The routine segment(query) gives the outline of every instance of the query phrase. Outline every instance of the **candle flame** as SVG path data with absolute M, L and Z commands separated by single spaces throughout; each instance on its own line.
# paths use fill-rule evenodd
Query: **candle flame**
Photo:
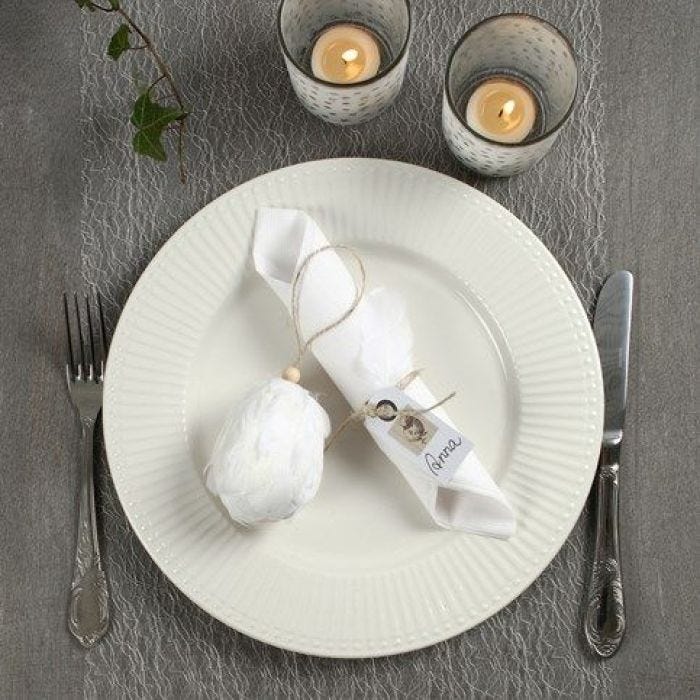
M 512 99 L 508 99 L 503 105 L 499 113 L 500 118 L 504 116 L 508 117 L 512 114 L 515 109 L 516 105 L 515 101 Z
M 347 63 L 354 61 L 358 58 L 359 54 L 358 49 L 351 48 L 344 51 L 341 55 L 342 60 Z

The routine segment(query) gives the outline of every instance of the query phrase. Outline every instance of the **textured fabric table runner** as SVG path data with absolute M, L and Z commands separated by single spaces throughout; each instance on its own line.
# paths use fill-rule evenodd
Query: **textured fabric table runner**
M 156 251 L 187 218 L 216 196 L 257 175 L 298 162 L 339 156 L 366 156 L 409 161 L 456 177 L 486 192 L 524 221 L 546 244 L 569 275 L 589 310 L 604 269 L 602 245 L 603 169 L 599 143 L 602 112 L 598 74 L 601 32 L 598 0 L 561 0 L 557 3 L 441 0 L 412 0 L 415 29 L 406 83 L 397 103 L 377 119 L 359 127 L 334 128 L 307 114 L 295 99 L 277 45 L 275 26 L 276 3 L 271 0 L 173 0 L 148 3 L 125 0 L 160 46 L 192 107 L 187 150 L 188 185 L 179 185 L 174 158 L 164 166 L 134 158 L 128 145 L 133 132 L 127 120 L 134 93 L 130 67 L 104 58 L 112 19 L 99 13 L 84 14 L 81 54 L 84 206 L 82 216 L 82 270 L 86 283 L 100 289 L 107 303 L 108 323 L 113 327 L 133 285 Z M 115 494 L 103 458 L 100 473 L 100 508 L 105 558 L 112 591 L 112 626 L 106 638 L 87 654 L 86 697 L 421 697 L 593 695 L 611 690 L 608 666 L 589 657 L 580 642 L 580 616 L 590 553 L 587 521 L 583 517 L 552 564 L 517 600 L 478 627 L 434 647 L 400 656 L 363 661 L 318 659 L 281 651 L 243 636 L 206 615 L 168 582 L 145 552 L 127 522 Z M 533 170 L 511 180 L 476 180 L 452 160 L 439 130 L 442 80 L 450 47 L 467 28 L 484 17 L 506 11 L 527 11 L 552 21 L 573 40 L 581 72 L 578 105 L 554 150 Z M 147 76 L 151 67 L 140 52 L 125 59 Z

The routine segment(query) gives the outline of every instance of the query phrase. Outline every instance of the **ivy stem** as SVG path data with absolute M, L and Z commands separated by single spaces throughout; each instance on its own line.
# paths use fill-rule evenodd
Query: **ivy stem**
M 175 99 L 181 111 L 186 112 L 185 108 L 184 101 L 168 66 L 163 59 L 148 35 L 147 36 L 123 8 L 119 7 L 116 11 L 121 15 L 124 20 L 142 40 L 144 44 L 143 48 L 147 50 L 151 55 L 162 75 L 168 83 Z M 185 122 L 186 114 L 179 122 L 178 148 L 177 148 L 179 163 L 180 180 L 184 184 L 186 180 L 183 149 Z
M 185 118 L 181 118 L 178 123 L 179 128 L 178 131 L 178 140 L 177 149 L 179 166 L 180 176 L 180 180 L 183 185 L 186 181 L 186 175 L 184 161 L 184 156 L 183 152 L 184 148 L 184 139 L 186 127 Z
M 161 74 L 156 80 L 152 82 L 150 86 L 148 87 L 147 91 L 150 95 L 151 90 L 162 80 L 165 79 L 165 75 Z

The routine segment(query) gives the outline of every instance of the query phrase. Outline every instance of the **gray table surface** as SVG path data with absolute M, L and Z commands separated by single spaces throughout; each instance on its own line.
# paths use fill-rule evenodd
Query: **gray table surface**
M 698 556 L 698 405 L 697 84 L 698 5 L 691 0 L 666 3 L 617 1 L 602 4 L 602 78 L 604 106 L 605 226 L 609 268 L 626 267 L 637 276 L 629 418 L 623 476 L 622 529 L 629 632 L 620 653 L 609 663 L 615 697 L 690 697 L 698 695 L 699 620 L 697 598 Z M 77 449 L 73 418 L 66 409 L 61 373 L 55 364 L 62 345 L 62 318 L 55 312 L 60 291 L 81 286 L 80 219 L 83 202 L 81 126 L 80 24 L 64 2 L 27 4 L 4 2 L 0 8 L 0 64 L 4 81 L 0 97 L 0 212 L 0 523 L 0 697 L 79 697 L 85 693 L 85 655 L 65 630 L 66 590 L 72 564 L 77 470 L 69 469 Z M 377 692 L 389 693 L 377 677 Z

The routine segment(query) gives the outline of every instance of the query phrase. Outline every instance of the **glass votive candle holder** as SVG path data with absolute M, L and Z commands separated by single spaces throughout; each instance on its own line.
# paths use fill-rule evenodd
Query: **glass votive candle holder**
M 373 118 L 394 101 L 402 86 L 406 67 L 411 31 L 411 15 L 408 0 L 281 0 L 278 17 L 279 41 L 294 91 L 301 102 L 310 112 L 324 120 L 339 125 L 357 124 Z
M 575 56 L 570 43 L 559 30 L 544 20 L 526 14 L 505 14 L 486 19 L 469 30 L 461 39 L 452 52 L 446 71 L 443 99 L 443 131 L 449 147 L 457 159 L 469 169 L 488 176 L 508 176 L 522 172 L 536 163 L 548 152 L 573 109 L 577 88 L 578 74 Z

